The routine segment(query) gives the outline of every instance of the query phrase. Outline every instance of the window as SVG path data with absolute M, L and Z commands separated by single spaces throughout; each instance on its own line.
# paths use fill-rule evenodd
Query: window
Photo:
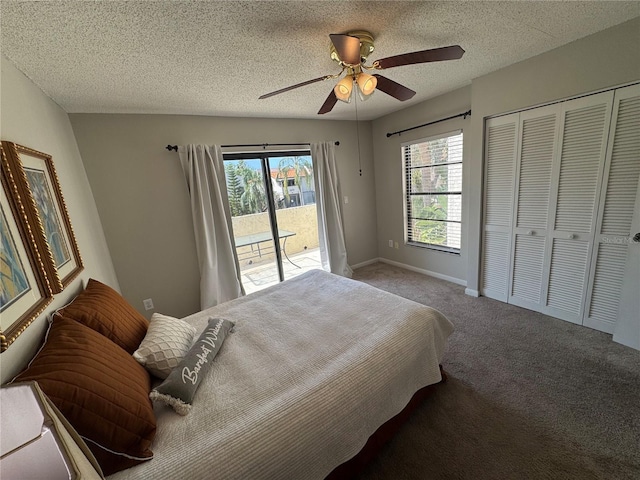
M 267 212 L 267 190 L 263 174 L 262 159 L 268 162 L 265 166 L 271 178 L 271 189 L 277 209 L 311 204 L 315 204 L 315 189 L 313 175 L 312 159 L 308 150 L 298 152 L 231 153 L 224 153 L 224 167 L 231 213 L 233 217 Z
M 462 179 L 462 167 L 463 135 L 461 131 L 403 144 L 402 149 L 404 172 L 405 218 L 405 244 L 430 248 L 459 254 L 461 243 Z
M 309 150 L 285 152 L 281 151 L 237 152 L 224 154 L 224 167 L 227 186 L 228 203 L 231 211 L 236 251 L 239 263 L 242 283 L 247 293 L 252 293 L 321 265 L 315 198 L 315 184 L 313 176 L 313 161 Z

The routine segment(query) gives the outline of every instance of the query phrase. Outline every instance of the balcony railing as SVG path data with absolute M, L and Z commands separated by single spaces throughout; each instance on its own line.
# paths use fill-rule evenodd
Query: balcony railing
M 242 278 L 247 293 L 264 288 L 279 281 L 275 261 L 275 253 L 268 213 L 262 213 L 233 217 L 233 226 Z M 287 279 L 314 268 L 321 268 L 319 252 L 316 204 L 280 209 L 276 212 L 285 278 Z

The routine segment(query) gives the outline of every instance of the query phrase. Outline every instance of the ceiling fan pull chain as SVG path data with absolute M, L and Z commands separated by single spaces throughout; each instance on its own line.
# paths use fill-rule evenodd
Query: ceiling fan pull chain
M 357 140 L 358 152 L 359 174 L 359 176 L 362 176 L 361 159 L 360 147 L 359 132 L 358 108 L 358 95 L 356 94 L 357 95 L 353 95 L 355 100 L 355 104 L 356 124 Z M 354 81 L 354 88 L 358 88 L 356 83 Z

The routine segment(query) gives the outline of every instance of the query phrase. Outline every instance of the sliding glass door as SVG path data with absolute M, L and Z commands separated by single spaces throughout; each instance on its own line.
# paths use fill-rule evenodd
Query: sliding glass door
M 247 293 L 262 289 L 313 268 L 321 268 L 318 246 L 318 234 L 312 161 L 309 151 L 295 152 L 275 152 L 256 154 L 225 154 L 225 169 L 229 204 L 232 215 L 236 250 L 239 260 L 243 285 Z

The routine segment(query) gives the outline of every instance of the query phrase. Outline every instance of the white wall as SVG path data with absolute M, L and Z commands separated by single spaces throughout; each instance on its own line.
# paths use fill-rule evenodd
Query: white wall
M 8 381 L 20 371 L 39 348 L 46 328 L 46 317 L 48 313 L 67 303 L 75 296 L 90 277 L 103 282 L 115 288 L 119 288 L 92 194 L 67 114 L 51 100 L 2 55 L 1 66 L 0 101 L 1 105 L 0 124 L 0 139 L 14 142 L 52 155 L 53 160 L 85 267 L 81 274 L 61 293 L 57 295 L 44 314 L 34 321 L 30 327 L 0 356 L 1 383 Z
M 374 177 L 371 143 L 371 123 L 360 123 L 360 135 L 363 176 L 358 175 L 358 152 L 354 122 L 315 120 L 264 119 L 170 115 L 135 115 L 71 114 L 70 118 L 93 192 L 123 294 L 142 312 L 142 299 L 152 298 L 157 312 L 181 317 L 199 310 L 199 276 L 188 194 L 177 153 L 165 150 L 166 144 L 212 144 L 296 143 L 339 140 L 336 153 L 343 194 L 349 197 L 349 203 L 344 205 L 345 231 L 349 264 L 356 264 L 377 257 Z

